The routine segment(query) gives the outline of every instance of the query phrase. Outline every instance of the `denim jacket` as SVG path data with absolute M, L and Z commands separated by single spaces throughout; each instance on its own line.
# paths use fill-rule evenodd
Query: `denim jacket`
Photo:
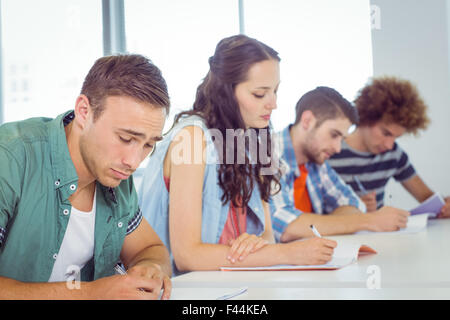
M 230 203 L 223 205 L 221 199 L 223 192 L 218 182 L 219 157 L 209 131 L 201 117 L 197 116 L 190 116 L 181 120 L 171 129 L 157 146 L 144 171 L 142 182 L 138 194 L 140 207 L 145 217 L 169 250 L 175 274 L 179 273 L 174 263 L 169 238 L 169 194 L 165 185 L 163 174 L 163 162 L 170 144 L 182 128 L 189 126 L 197 126 L 203 130 L 206 140 L 206 163 L 203 181 L 202 202 L 202 219 L 201 238 L 203 243 L 218 243 L 227 220 Z M 261 196 L 256 183 L 247 207 L 247 233 L 260 236 L 264 231 L 265 225 L 264 210 L 262 204 Z

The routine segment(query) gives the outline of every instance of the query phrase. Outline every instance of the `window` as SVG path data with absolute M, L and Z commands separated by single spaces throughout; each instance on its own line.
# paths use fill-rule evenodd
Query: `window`
M 278 108 L 273 114 L 272 123 L 276 131 L 281 130 L 292 121 L 296 102 L 303 94 L 319 85 L 332 86 L 351 101 L 372 74 L 371 35 L 371 25 L 369 0 L 328 0 L 306 1 L 291 0 L 275 1 L 243 0 L 244 31 L 249 36 L 264 42 L 279 52 L 281 59 L 281 83 L 278 93 Z M 175 114 L 191 108 L 195 97 L 196 89 L 209 69 L 208 58 L 213 55 L 217 43 L 223 38 L 239 33 L 239 0 L 177 0 L 165 1 L 149 0 L 144 2 L 137 0 L 125 0 L 125 18 L 127 51 L 146 55 L 160 68 L 167 82 L 172 106 L 164 131 L 170 129 Z M 145 168 L 147 161 L 144 161 L 140 166 Z
M 171 101 L 171 113 L 166 124 L 166 129 L 171 128 L 173 116 L 180 112 L 191 108 L 195 97 L 196 89 L 209 70 L 208 58 L 214 54 L 215 47 L 222 38 L 239 33 L 238 1 L 222 0 L 173 0 L 169 1 L 149 0 L 144 2 L 137 0 L 125 0 L 126 39 L 128 52 L 144 54 L 149 58 L 160 68 L 167 83 Z
M 20 0 L 1 0 L 2 23 L 3 113 L 5 122 L 36 116 L 46 116 L 53 117 L 72 107 L 81 87 L 83 79 L 95 60 L 102 55 L 102 2 L 89 0 L 42 0 L 38 1 Z M 372 74 L 371 31 L 370 7 L 369 0 L 327 0 L 305 1 L 290 0 L 276 1 L 243 0 L 244 33 L 268 44 L 281 54 L 281 83 L 278 95 L 278 109 L 274 112 L 272 120 L 276 130 L 280 130 L 293 119 L 295 105 L 301 95 L 319 85 L 334 87 L 351 101 Z M 124 0 L 127 51 L 146 55 L 160 68 L 167 82 L 172 106 L 165 130 L 172 124 L 173 116 L 179 112 L 191 108 L 197 87 L 209 69 L 208 58 L 212 55 L 219 40 L 239 32 L 239 0 L 173 0 L 169 1 L 149 0 Z
M 1 0 L 2 32 L 3 96 L 3 108 L 4 122 L 14 121 L 36 116 L 44 116 L 53 117 L 73 107 L 76 97 L 79 93 L 85 76 L 95 60 L 101 56 L 103 51 L 102 30 L 101 1 L 83 0 L 42 0 L 38 1 L 20 0 Z
M 246 34 L 267 44 L 279 52 L 281 59 L 280 69 L 281 75 L 281 82 L 278 94 L 278 109 L 273 113 L 272 122 L 276 131 L 281 130 L 295 119 L 295 105 L 302 95 L 318 86 L 327 86 L 335 89 L 352 102 L 357 92 L 373 74 L 372 61 L 370 5 L 368 0 L 343 0 L 339 1 L 331 0 L 300 1 L 296 0 L 271 1 L 245 0 L 244 5 Z
M 293 119 L 295 104 L 303 94 L 319 85 L 330 86 L 342 93 L 348 100 L 352 101 L 360 87 L 364 85 L 372 73 L 370 0 L 336 0 L 301 1 L 293 0 L 273 1 L 244 0 L 245 33 L 269 45 L 279 52 L 281 59 L 281 83 L 278 95 L 278 108 L 273 115 L 273 124 L 276 130 L 280 130 Z M 239 21 L 238 1 L 199 0 L 191 1 L 150 1 L 126 0 L 125 7 L 126 34 L 128 51 L 145 54 L 161 69 L 168 84 L 172 105 L 171 115 L 192 107 L 196 89 L 208 69 L 207 59 L 213 54 L 216 45 L 220 39 L 239 33 Z M 170 116 L 165 126 L 170 126 L 173 120 Z

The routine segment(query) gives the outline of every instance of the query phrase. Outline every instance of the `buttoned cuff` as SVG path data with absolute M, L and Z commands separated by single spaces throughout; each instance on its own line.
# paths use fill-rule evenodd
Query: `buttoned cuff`
M 1 247 L 4 241 L 6 233 L 6 229 L 5 229 L 1 227 L 0 228 L 0 247 Z
M 273 215 L 272 220 L 273 233 L 277 242 L 280 242 L 281 237 L 283 233 L 289 224 L 295 220 L 299 215 L 293 213 L 286 210 L 279 210 Z

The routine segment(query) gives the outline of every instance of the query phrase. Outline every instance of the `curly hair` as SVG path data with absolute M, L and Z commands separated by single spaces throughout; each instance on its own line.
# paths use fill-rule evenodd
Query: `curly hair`
M 417 89 L 410 81 L 390 76 L 373 78 L 372 81 L 360 90 L 354 102 L 359 114 L 360 121 L 359 126 L 370 126 L 381 120 L 395 123 L 405 128 L 406 132 L 416 134 L 421 129 L 426 129 L 430 121 L 426 113 L 427 106 L 420 96 Z
M 198 86 L 195 101 L 193 105 L 193 110 L 182 112 L 175 117 L 175 124 L 183 117 L 195 114 L 201 116 L 209 129 L 218 129 L 225 138 L 227 129 L 246 130 L 235 95 L 234 90 L 239 83 L 246 81 L 249 69 L 256 63 L 271 59 L 281 61 L 276 51 L 255 39 L 242 35 L 237 35 L 223 39 L 217 44 L 214 55 L 209 58 L 210 69 L 200 85 Z M 266 157 L 270 158 L 272 153 L 270 128 L 255 129 L 259 138 L 263 130 L 267 130 L 267 139 L 258 139 L 257 153 L 258 157 L 256 164 L 250 164 L 248 156 L 248 144 L 245 145 L 245 150 L 239 150 L 225 143 L 215 145 L 220 157 L 223 159 L 228 150 L 234 150 L 234 157 L 243 156 L 246 163 L 221 163 L 218 169 L 219 184 L 224 193 L 221 200 L 224 205 L 230 200 L 235 207 L 246 207 L 250 199 L 254 185 L 256 182 L 263 200 L 268 201 L 271 193 L 271 184 L 279 185 L 279 179 L 277 174 L 271 175 L 260 175 L 261 169 L 270 166 L 265 159 L 260 159 L 259 152 L 260 147 L 268 151 Z M 237 152 L 245 153 L 238 156 Z M 267 145 L 262 147 L 262 141 Z

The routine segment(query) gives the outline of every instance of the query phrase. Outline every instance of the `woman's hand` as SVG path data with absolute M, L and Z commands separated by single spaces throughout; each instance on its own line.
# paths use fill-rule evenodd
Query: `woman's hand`
M 235 263 L 237 261 L 243 261 L 249 254 L 254 252 L 260 249 L 269 243 L 269 242 L 261 237 L 252 234 L 242 233 L 239 237 L 235 239 L 230 241 L 229 244 L 231 247 L 228 253 L 227 258 L 231 263 Z

